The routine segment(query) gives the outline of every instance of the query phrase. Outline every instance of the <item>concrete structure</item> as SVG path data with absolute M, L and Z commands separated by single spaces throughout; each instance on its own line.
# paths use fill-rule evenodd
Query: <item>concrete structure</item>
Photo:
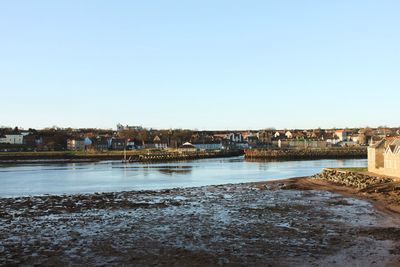
M 23 135 L 21 134 L 7 134 L 0 138 L 0 143 L 11 144 L 15 144 L 22 145 L 23 143 Z
M 375 144 L 371 145 L 368 149 L 368 170 L 375 173 L 385 175 L 400 177 L 400 137 L 388 137 Z

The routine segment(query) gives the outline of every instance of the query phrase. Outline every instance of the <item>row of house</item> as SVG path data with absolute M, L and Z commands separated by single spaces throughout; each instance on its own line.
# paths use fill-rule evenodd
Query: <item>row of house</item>
M 168 139 L 156 135 L 151 142 L 147 142 L 138 140 L 132 140 L 127 138 L 105 137 L 87 138 L 89 137 L 77 138 L 71 138 L 67 140 L 67 150 L 85 150 L 92 149 L 100 151 L 113 150 L 121 150 L 126 149 L 130 150 L 137 149 L 157 149 L 178 148 L 182 148 L 183 144 L 181 145 L 176 143 L 168 142 Z M 240 133 L 230 133 L 222 136 L 218 135 L 206 138 L 207 139 L 194 138 L 183 143 L 187 145 L 189 144 L 199 150 L 210 150 L 233 149 L 245 149 L 249 147 L 248 143 Z
M 317 129 L 313 130 L 280 130 L 273 133 L 272 141 L 282 140 L 303 140 L 326 141 L 327 145 L 350 146 L 364 145 L 368 145 L 375 141 L 380 140 L 389 135 L 400 135 L 400 130 L 392 131 L 394 130 L 372 129 L 335 129 L 337 130 L 329 129 L 326 130 L 322 129 Z
M 267 129 L 256 131 L 223 131 L 155 130 L 147 130 L 137 126 L 126 126 L 118 125 L 117 131 L 95 130 L 91 129 L 73 130 L 60 130 L 34 131 L 16 131 L 11 129 L 6 131 L 0 129 L 0 150 L 11 149 L 7 144 L 12 145 L 17 149 L 38 150 L 81 150 L 90 149 L 102 151 L 107 150 L 137 149 L 148 148 L 158 149 L 179 148 L 184 142 L 189 142 L 198 149 L 205 150 L 234 149 L 261 148 L 293 148 L 339 146 L 352 146 L 367 145 L 380 140 L 389 135 L 400 135 L 400 130 L 383 128 L 373 129 L 338 129 L 286 130 L 277 130 Z
M 116 150 L 122 150 L 126 149 L 127 145 L 127 140 L 125 139 L 117 138 L 111 137 L 113 138 L 102 137 L 90 138 L 86 137 L 84 138 L 75 138 L 67 139 L 67 150 L 76 150 L 76 151 L 92 149 L 99 151 Z

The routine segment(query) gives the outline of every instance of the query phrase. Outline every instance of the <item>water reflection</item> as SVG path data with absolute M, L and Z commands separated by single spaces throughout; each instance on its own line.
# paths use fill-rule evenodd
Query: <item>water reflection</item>
M 187 168 L 162 168 L 157 170 L 160 171 L 158 172 L 165 174 L 173 175 L 174 174 L 188 174 L 192 172 L 192 170 Z
M 91 163 L 46 164 L 34 165 L 7 165 L 0 168 L 0 196 L 14 196 L 48 194 L 62 194 L 103 192 L 133 190 L 154 189 L 201 186 L 215 184 L 252 182 L 312 175 L 327 167 L 367 167 L 367 161 L 362 159 L 352 160 L 318 160 L 296 161 L 245 161 L 242 156 L 237 158 L 207 159 L 175 163 L 160 163 L 146 164 L 136 163 L 124 164 L 119 161 L 110 161 Z

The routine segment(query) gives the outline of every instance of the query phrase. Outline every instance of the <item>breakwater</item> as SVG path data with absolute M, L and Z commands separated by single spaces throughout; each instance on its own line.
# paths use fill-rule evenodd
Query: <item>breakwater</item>
M 367 158 L 367 147 L 346 147 L 344 148 L 324 148 L 318 149 L 314 148 L 296 149 L 251 149 L 245 150 L 245 155 L 246 159 L 255 159 L 274 160 L 278 160 L 315 159 L 338 159 L 361 158 Z
M 326 168 L 322 172 L 315 175 L 312 177 L 315 178 L 320 179 L 351 187 L 355 187 L 359 189 L 363 189 L 375 185 L 389 183 L 394 181 L 392 178 L 388 177 L 370 174 L 361 172 L 353 171 L 349 171 L 337 169 Z
M 161 153 L 141 154 L 132 156 L 127 159 L 128 162 L 162 162 L 169 161 L 192 160 L 209 158 L 230 157 L 234 157 L 238 156 L 243 155 L 243 150 L 235 150 L 233 151 L 208 151 L 190 152 L 186 152 L 178 153 L 180 152 Z

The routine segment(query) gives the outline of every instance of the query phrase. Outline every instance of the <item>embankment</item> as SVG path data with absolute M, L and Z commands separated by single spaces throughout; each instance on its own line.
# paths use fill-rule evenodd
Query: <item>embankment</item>
M 358 158 L 367 158 L 367 147 L 345 147 L 343 148 L 329 148 L 317 149 L 313 148 L 299 149 L 251 149 L 245 150 L 245 155 L 246 159 L 253 159 L 276 160 L 288 160 L 305 159 L 303 160 L 312 159 L 335 159 Z

